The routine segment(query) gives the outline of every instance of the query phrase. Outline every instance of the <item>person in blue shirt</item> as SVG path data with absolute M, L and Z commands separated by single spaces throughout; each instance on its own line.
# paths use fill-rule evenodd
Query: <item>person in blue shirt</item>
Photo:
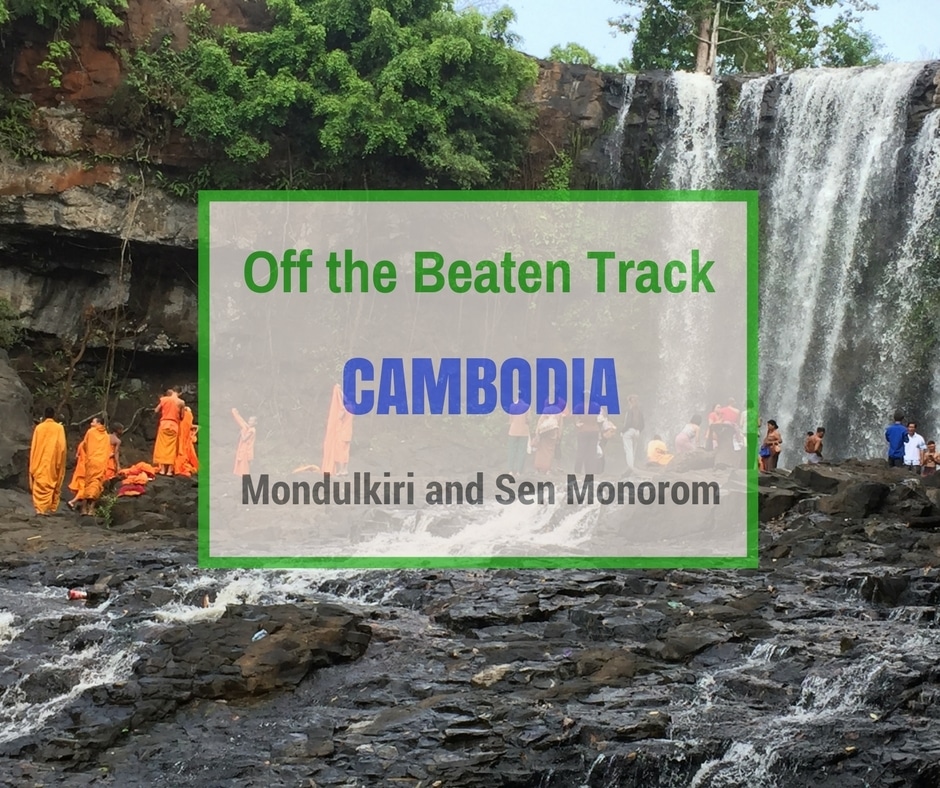
M 904 467 L 905 445 L 909 439 L 907 427 L 903 423 L 903 414 L 899 411 L 894 414 L 894 424 L 888 426 L 885 431 L 885 437 L 888 444 L 888 463 L 889 467 Z

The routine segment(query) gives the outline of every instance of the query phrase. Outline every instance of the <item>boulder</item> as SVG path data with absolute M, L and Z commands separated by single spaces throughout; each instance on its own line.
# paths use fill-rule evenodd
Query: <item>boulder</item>
M 878 511 L 889 494 L 889 487 L 883 483 L 868 481 L 864 481 L 848 485 L 844 490 L 832 495 L 821 498 L 818 504 L 818 510 L 825 514 L 856 518 L 865 517 Z
M 32 395 L 17 373 L 10 364 L 8 354 L 0 349 L 0 431 L 0 483 L 17 478 L 25 485 L 32 431 L 34 426 L 31 416 L 32 402 Z

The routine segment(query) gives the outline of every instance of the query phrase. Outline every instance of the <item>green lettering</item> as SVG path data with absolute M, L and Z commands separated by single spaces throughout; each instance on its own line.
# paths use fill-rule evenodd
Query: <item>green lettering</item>
M 519 265 L 518 276 L 520 290 L 525 293 L 533 293 L 539 291 L 541 284 L 541 269 L 536 261 L 526 260 Z
M 615 252 L 602 252 L 590 251 L 586 253 L 588 258 L 596 261 L 597 279 L 597 292 L 601 293 L 605 292 L 606 283 L 605 278 L 605 265 L 606 261 L 615 258 Z M 625 292 L 623 284 L 621 284 L 621 292 Z M 563 292 L 568 292 L 567 287 Z M 624 281 L 622 277 L 621 283 Z
M 476 278 L 474 282 L 474 288 L 477 292 L 482 293 L 488 292 L 495 293 L 500 293 L 498 282 L 496 265 L 493 261 L 485 260 L 481 260 L 476 264 L 475 269 L 477 273 L 481 275 Z
M 415 252 L 415 293 L 430 292 L 438 292 L 443 289 L 446 280 L 441 272 L 444 262 L 441 254 L 434 252 Z M 428 285 L 424 282 L 427 277 L 432 277 L 432 284 Z M 428 268 L 424 265 L 429 260 L 431 264 Z
M 252 253 L 248 256 L 245 262 L 244 274 L 246 285 L 252 292 L 259 293 L 266 293 L 271 291 L 276 285 L 278 277 L 278 263 L 274 255 L 266 251 L 260 250 Z M 269 267 L 269 275 L 267 283 L 263 285 L 259 285 L 255 280 L 253 275 L 254 263 L 259 260 L 263 260 L 267 262 Z
M 647 293 L 651 292 L 660 293 L 662 290 L 658 280 L 658 266 L 656 262 L 651 260 L 644 260 L 637 265 L 637 271 L 636 286 L 637 292 L 643 293 Z
M 452 290 L 457 293 L 464 293 L 469 291 L 471 287 L 471 278 L 472 274 L 470 266 L 468 262 L 461 260 L 457 260 L 451 264 L 448 274 L 449 284 Z
M 715 292 L 714 288 L 708 277 L 708 270 L 714 264 L 714 260 L 708 260 L 703 267 L 699 267 L 699 250 L 695 249 L 691 252 L 692 277 L 691 288 L 692 292 L 698 292 L 700 285 L 703 286 L 706 292 Z
M 565 260 L 547 261 L 547 277 L 546 288 L 547 292 L 555 292 L 555 288 L 554 275 L 557 270 L 561 273 L 561 287 L 560 292 L 570 292 L 570 270 L 569 263 Z
M 682 275 L 686 274 L 687 269 L 684 263 L 678 260 L 672 260 L 665 266 L 664 275 L 664 279 L 666 288 L 669 292 L 676 293 L 683 292 L 687 284 L 684 278 L 677 283 L 673 280 L 673 274 L 676 270 Z

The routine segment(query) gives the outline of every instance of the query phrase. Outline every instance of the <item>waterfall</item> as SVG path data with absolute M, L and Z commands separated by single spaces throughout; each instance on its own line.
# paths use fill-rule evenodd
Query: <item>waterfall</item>
M 858 361 L 882 357 L 877 349 L 884 339 L 883 328 L 869 320 L 870 295 L 883 275 L 880 242 L 893 220 L 892 209 L 898 185 L 898 165 L 907 123 L 907 97 L 922 64 L 895 63 L 873 69 L 807 70 L 792 73 L 781 97 L 775 135 L 776 164 L 769 196 L 769 214 L 762 254 L 760 361 L 762 414 L 777 420 L 790 448 L 783 461 L 797 461 L 803 433 L 823 423 L 842 452 L 871 453 L 871 430 L 882 424 L 889 415 L 864 406 L 852 393 L 873 375 L 892 375 L 892 366 L 867 368 Z
M 620 188 L 622 183 L 622 155 L 624 135 L 624 129 L 632 101 L 636 83 L 636 74 L 624 74 L 622 88 L 622 104 L 618 112 L 614 129 L 607 148 L 611 164 L 612 181 L 616 188 Z
M 745 391 L 728 392 L 719 370 L 709 369 L 709 348 L 713 346 L 713 337 L 704 331 L 704 327 L 713 325 L 712 304 L 707 298 L 678 302 L 668 299 L 659 312 L 660 368 L 658 380 L 665 382 L 655 394 L 656 407 L 647 426 L 646 440 L 658 433 L 669 444 L 697 409 L 704 420 L 707 398 L 716 396 L 723 401 L 730 394 L 743 401 Z M 719 172 L 718 120 L 718 83 L 707 75 L 678 72 L 671 75 L 665 98 L 667 114 L 675 117 L 670 143 L 660 152 L 659 160 L 668 164 L 669 187 L 679 190 L 712 189 Z M 677 237 L 688 232 L 689 212 L 679 203 L 671 216 L 673 228 L 663 228 L 670 236 Z M 707 238 L 711 228 L 701 227 L 692 232 L 694 237 Z
M 673 134 L 671 149 L 667 152 L 672 158 L 670 173 L 671 188 L 684 190 L 714 188 L 719 169 L 718 144 L 718 101 L 717 82 L 706 75 L 677 72 L 672 75 L 667 92 L 666 109 L 677 113 L 677 121 Z
M 759 383 L 761 417 L 777 419 L 784 438 L 783 466 L 800 462 L 804 432 L 821 425 L 827 426 L 826 457 L 883 455 L 883 428 L 896 407 L 923 423 L 923 434 L 940 430 L 940 377 L 940 305 L 932 295 L 939 270 L 936 242 L 940 196 L 940 109 L 925 114 L 918 129 L 910 95 L 927 67 L 925 63 L 892 63 L 870 68 L 801 70 L 789 75 L 765 76 L 745 82 L 726 122 L 722 122 L 722 92 L 730 87 L 702 75 L 679 73 L 670 76 L 663 101 L 667 137 L 661 141 L 654 170 L 674 189 L 761 188 Z M 699 337 L 678 350 L 679 387 L 694 386 L 703 401 L 717 393 L 720 398 L 740 394 L 716 389 L 708 370 L 700 369 Z M 661 317 L 661 338 L 694 330 L 695 316 L 674 314 L 666 306 Z M 686 418 L 667 397 L 660 405 L 662 426 Z

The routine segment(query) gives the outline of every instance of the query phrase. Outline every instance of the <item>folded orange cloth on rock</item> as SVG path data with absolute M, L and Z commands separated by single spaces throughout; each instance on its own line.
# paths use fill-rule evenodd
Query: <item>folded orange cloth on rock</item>
M 135 475 L 145 473 L 151 478 L 155 477 L 156 473 L 156 468 L 150 464 L 142 461 L 130 466 L 119 470 L 118 474 L 122 476 Z
M 147 488 L 141 484 L 123 484 L 116 494 L 119 497 L 138 496 L 144 493 Z

